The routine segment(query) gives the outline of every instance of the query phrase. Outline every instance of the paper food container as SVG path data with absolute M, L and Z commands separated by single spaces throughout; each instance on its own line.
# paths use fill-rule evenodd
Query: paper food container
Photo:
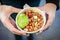
M 27 5 L 25 5 L 24 8 L 25 9 L 23 9 L 17 14 L 16 19 L 16 24 L 18 29 L 22 31 L 24 31 L 28 33 L 35 33 L 39 31 L 39 30 L 43 28 L 46 22 L 46 17 L 45 12 L 35 7 L 30 7 Z M 32 26 L 32 31 L 25 31 L 28 29 L 24 30 L 24 28 L 26 28 L 25 26 L 22 30 L 22 28 L 20 28 L 20 25 L 19 27 L 17 20 L 18 22 L 18 17 L 19 15 L 24 13 L 25 12 L 27 11 L 25 10 L 31 10 L 31 11 L 39 13 L 39 15 L 42 15 L 40 16 L 44 19 L 42 19 L 43 21 L 42 25 L 40 24 L 42 26 L 38 26 L 40 27 L 36 30 L 34 30 L 34 28 L 38 25 L 37 24 L 40 22 L 37 23 L 36 26 L 35 25 L 35 23 L 33 28 Z M 25 18 L 24 20 L 26 21 Z M 29 23 L 26 25 L 27 26 Z M 30 29 L 29 27 L 28 30 Z M 36 19 L 36 16 L 35 17 Z M 22 17 L 22 19 L 23 19 L 23 18 Z M 41 20 L 41 19 L 40 18 L 40 20 Z M 34 21 L 34 20 L 33 19 L 33 21 Z M 32 21 L 32 23 L 33 23 L 33 22 Z M 20 22 L 20 24 L 21 24 L 21 23 Z M 24 24 L 24 23 L 23 22 L 23 24 Z

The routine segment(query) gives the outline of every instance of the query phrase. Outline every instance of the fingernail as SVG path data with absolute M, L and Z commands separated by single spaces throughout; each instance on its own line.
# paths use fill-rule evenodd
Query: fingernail
M 35 34 L 38 35 L 40 34 L 39 31 Z
M 41 34 L 43 31 L 40 31 Z
M 29 36 L 28 32 L 27 34 L 26 32 L 26 36 Z

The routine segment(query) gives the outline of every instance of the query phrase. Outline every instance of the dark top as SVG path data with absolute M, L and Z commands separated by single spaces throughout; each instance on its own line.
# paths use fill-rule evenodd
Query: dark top
M 36 7 L 39 5 L 40 1 L 41 0 L 0 0 L 0 1 L 2 4 L 11 5 L 18 8 L 23 8 L 23 5 L 27 3 L 27 4 L 31 6 Z M 57 6 L 57 10 L 59 7 L 59 0 L 46 0 L 46 3 L 53 3 Z
M 23 8 L 23 5 L 26 4 L 30 5 L 31 6 L 35 7 L 39 6 L 40 0 L 1 0 L 2 4 L 9 5 L 19 8 Z

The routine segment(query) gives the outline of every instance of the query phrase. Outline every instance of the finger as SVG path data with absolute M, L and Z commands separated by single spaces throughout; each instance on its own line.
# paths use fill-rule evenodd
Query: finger
M 19 35 L 26 35 L 25 32 L 21 31 L 17 29 L 10 23 L 9 19 L 7 19 L 4 21 L 4 25 L 13 33 Z
M 14 26 L 16 26 L 14 19 L 13 20 L 10 16 L 10 21 L 12 25 L 16 28 L 18 28 Z M 28 32 L 27 34 L 26 32 L 26 36 L 29 36 Z
M 16 24 L 16 23 L 12 17 L 9 18 L 11 23 L 15 28 Z
M 39 35 L 40 33 L 40 31 L 36 32 L 36 35 Z
M 43 31 L 43 30 L 39 31 L 35 34 L 37 35 L 41 34 Z
M 17 8 L 13 7 L 12 6 L 12 11 L 13 13 L 17 13 L 21 11 L 22 9 Z
M 27 33 L 26 32 L 26 36 L 29 36 L 31 34 Z

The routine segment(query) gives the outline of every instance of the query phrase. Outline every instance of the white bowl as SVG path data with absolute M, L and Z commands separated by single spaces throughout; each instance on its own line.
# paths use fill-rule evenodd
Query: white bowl
M 28 7 L 30 8 L 25 8 L 18 13 L 16 17 L 16 24 L 18 29 L 25 32 L 30 33 L 36 33 L 37 32 L 45 25 L 46 21 L 46 17 L 45 12 L 35 7 Z M 26 11 L 27 9 L 31 9 L 40 13 L 43 17 L 44 22 L 41 28 L 37 30 L 32 32 L 28 32 L 23 30 L 18 26 L 17 21 L 17 16 L 22 13 Z

